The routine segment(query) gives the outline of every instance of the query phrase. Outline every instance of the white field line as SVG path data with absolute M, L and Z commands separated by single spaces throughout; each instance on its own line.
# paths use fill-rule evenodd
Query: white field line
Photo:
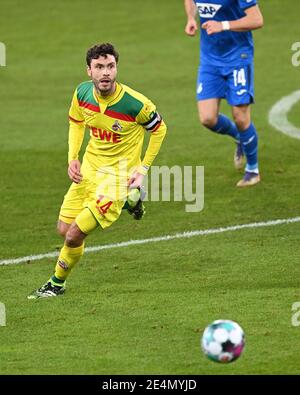
M 274 128 L 283 133 L 291 137 L 295 138 L 300 139 L 300 130 L 289 122 L 287 116 L 288 113 L 291 109 L 300 99 L 300 90 L 294 92 L 289 95 L 282 98 L 272 107 L 269 113 L 269 122 Z
M 251 223 L 211 229 L 190 231 L 181 233 L 177 233 L 173 235 L 167 235 L 163 236 L 144 239 L 131 240 L 118 243 L 109 244 L 91 247 L 87 247 L 85 250 L 85 253 L 95 252 L 108 249 L 128 247 L 129 246 L 165 241 L 188 238 L 198 236 L 202 236 L 221 233 L 240 230 L 248 228 L 254 228 L 274 226 L 285 224 L 300 222 L 300 217 L 291 218 L 274 220 L 263 222 Z M 44 259 L 45 258 L 53 258 L 58 256 L 58 252 L 51 252 L 49 253 L 42 254 L 20 257 L 20 258 L 0 260 L 0 266 L 5 265 L 17 264 L 26 262 L 30 262 Z

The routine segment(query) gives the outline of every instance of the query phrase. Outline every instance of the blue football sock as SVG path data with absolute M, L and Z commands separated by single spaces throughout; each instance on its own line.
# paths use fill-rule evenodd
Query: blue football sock
M 232 137 L 236 140 L 239 140 L 239 132 L 235 124 L 226 116 L 222 114 L 219 114 L 217 123 L 214 127 L 209 129 L 219 134 L 228 135 Z
M 247 161 L 246 167 L 246 171 L 250 172 L 254 172 L 258 173 L 259 172 L 258 167 L 258 160 L 257 156 L 258 146 L 258 138 L 256 130 L 252 122 L 249 127 L 245 130 L 244 131 L 240 131 L 240 138 Z

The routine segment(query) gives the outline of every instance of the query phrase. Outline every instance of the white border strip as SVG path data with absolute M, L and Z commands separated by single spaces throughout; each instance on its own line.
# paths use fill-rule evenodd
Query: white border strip
M 300 222 L 300 217 L 295 217 L 293 218 L 272 220 L 264 222 L 260 222 L 224 227 L 217 228 L 213 229 L 201 230 L 190 231 L 176 234 L 137 240 L 131 240 L 123 242 L 111 244 L 101 245 L 100 246 L 88 247 L 85 249 L 85 253 L 95 252 L 108 249 L 128 247 L 128 246 L 152 243 L 154 242 L 167 241 L 177 239 L 181 239 L 199 236 L 222 233 L 226 232 L 239 230 L 247 228 L 255 228 L 273 226 L 292 223 Z M 41 260 L 45 258 L 53 258 L 58 256 L 59 252 L 52 252 L 43 254 L 27 256 L 14 259 L 10 259 L 0 260 L 0 266 L 5 265 L 17 264 L 26 262 L 27 263 L 34 261 Z
M 291 109 L 300 99 L 300 90 L 294 92 L 289 95 L 284 97 L 277 102 L 271 109 L 269 113 L 269 122 L 274 128 L 283 133 L 291 137 L 295 138 L 300 139 L 300 130 L 289 122 L 287 116 L 288 113 Z

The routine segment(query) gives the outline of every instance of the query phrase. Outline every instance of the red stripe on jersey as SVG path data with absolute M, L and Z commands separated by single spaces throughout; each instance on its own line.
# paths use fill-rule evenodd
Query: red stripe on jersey
M 110 117 L 126 121 L 133 122 L 135 121 L 135 117 L 134 117 L 130 115 L 121 113 L 111 110 L 106 109 L 105 113 L 104 114 Z
M 74 122 L 77 123 L 81 123 L 85 121 L 80 121 L 75 119 L 70 116 L 69 115 L 69 119 Z
M 78 99 L 79 106 L 82 107 L 87 108 L 95 112 L 100 112 L 100 110 L 99 106 L 97 106 L 93 104 L 79 100 Z

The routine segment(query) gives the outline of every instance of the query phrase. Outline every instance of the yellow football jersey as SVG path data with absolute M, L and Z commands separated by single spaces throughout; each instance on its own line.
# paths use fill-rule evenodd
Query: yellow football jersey
M 166 133 L 166 126 L 157 112 L 154 104 L 144 96 L 122 84 L 116 83 L 116 89 L 113 95 L 106 97 L 99 97 L 96 93 L 92 80 L 79 85 L 75 91 L 69 113 L 70 122 L 69 135 L 69 161 L 77 160 L 83 140 L 86 127 L 90 130 L 90 139 L 84 155 L 81 167 L 82 181 L 78 184 L 72 183 L 64 199 L 60 212 L 59 219 L 66 223 L 72 223 L 80 214 L 84 208 L 88 208 L 102 228 L 108 227 L 119 217 L 129 192 L 128 180 L 135 170 L 145 175 L 156 156 Z M 146 129 L 151 133 L 147 149 L 142 162 L 141 154 L 144 137 Z M 80 224 L 82 231 L 89 233 L 86 225 L 81 220 Z
M 159 150 L 162 141 L 166 132 L 166 127 L 160 116 L 156 111 L 155 105 L 143 95 L 120 83 L 116 83 L 116 89 L 113 95 L 104 97 L 97 95 L 92 81 L 88 81 L 79 85 L 75 91 L 69 113 L 70 124 L 69 143 L 69 161 L 77 159 L 82 142 L 85 128 L 90 129 L 90 140 L 87 146 L 85 156 L 92 167 L 98 171 L 111 172 L 107 168 L 118 168 L 126 166 L 128 170 L 143 166 L 141 171 L 145 174 Z M 142 163 L 141 156 L 145 130 L 157 136 L 155 144 L 149 145 Z

